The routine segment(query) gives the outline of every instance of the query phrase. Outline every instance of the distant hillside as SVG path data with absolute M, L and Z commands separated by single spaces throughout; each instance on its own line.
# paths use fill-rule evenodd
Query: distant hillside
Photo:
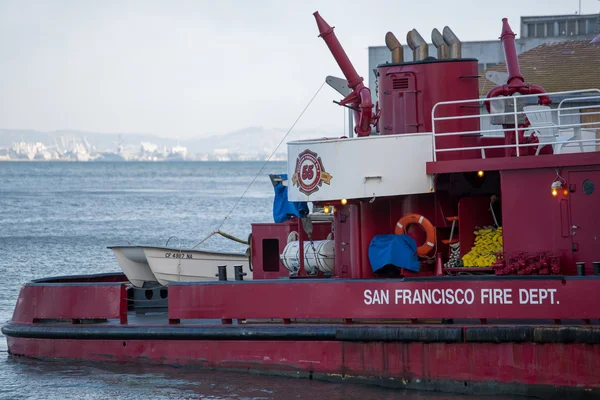
M 276 149 L 275 157 L 282 158 L 287 154 L 287 147 L 286 143 L 293 140 L 317 138 L 327 136 L 321 133 L 303 131 L 293 132 L 282 142 L 285 136 L 286 131 L 282 129 L 269 129 L 262 127 L 250 127 L 245 129 L 221 135 L 188 141 L 183 145 L 187 146 L 191 153 L 203 155 L 217 155 L 224 154 L 239 155 L 259 159 L 266 159 Z
M 162 138 L 154 135 L 133 133 L 113 134 L 67 130 L 63 130 L 43 132 L 31 130 L 0 129 L 0 147 L 11 147 L 13 143 L 21 141 L 28 142 L 41 142 L 49 147 L 55 144 L 54 140 L 60 141 L 61 136 L 66 140 L 73 138 L 80 141 L 84 138 L 99 151 L 115 151 L 120 139 L 123 145 L 133 145 L 138 146 L 142 142 L 152 142 L 158 145 L 163 145 L 167 146 L 176 145 L 176 141 L 166 138 Z
M 242 130 L 232 132 L 225 134 L 185 140 L 170 139 L 149 134 L 130 133 L 116 134 L 65 130 L 46 132 L 27 130 L 0 129 L 0 148 L 10 148 L 15 142 L 40 142 L 50 148 L 56 145 L 64 147 L 64 142 L 74 141 L 79 142 L 85 141 L 98 152 L 115 152 L 119 144 L 126 150 L 130 152 L 140 151 L 142 141 L 165 147 L 184 146 L 188 149 L 188 159 L 218 160 L 225 159 L 256 159 L 263 160 L 270 156 L 285 136 L 287 130 L 258 127 L 249 127 Z M 287 147 L 285 143 L 292 140 L 307 139 L 328 136 L 337 136 L 331 133 L 308 131 L 293 131 L 278 148 L 275 157 L 280 159 L 287 155 Z

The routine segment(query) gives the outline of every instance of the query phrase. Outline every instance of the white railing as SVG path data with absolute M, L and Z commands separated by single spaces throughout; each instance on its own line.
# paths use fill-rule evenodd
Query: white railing
M 441 152 L 452 152 L 470 150 L 481 150 L 481 158 L 485 158 L 485 149 L 514 148 L 517 157 L 521 156 L 521 149 L 525 147 L 538 146 L 537 155 L 542 147 L 549 145 L 560 152 L 562 148 L 577 143 L 583 152 L 583 146 L 597 146 L 600 142 L 594 131 L 593 138 L 583 139 L 583 133 L 592 134 L 592 130 L 600 130 L 600 118 L 595 122 L 581 122 L 581 116 L 600 115 L 600 111 L 583 112 L 587 110 L 600 109 L 600 88 L 559 92 L 476 99 L 440 102 L 435 105 L 432 110 L 432 136 L 433 160 L 437 161 L 437 154 Z M 466 146 L 450 148 L 437 148 L 435 140 L 439 137 L 473 135 L 491 138 L 503 138 L 514 134 L 515 143 L 510 144 L 475 146 Z M 490 129 L 436 133 L 440 130 L 435 124 L 444 121 L 467 120 L 478 119 L 480 127 L 489 119 Z M 436 116 L 444 106 L 465 106 L 482 110 L 487 101 L 490 105 L 490 113 L 482 113 L 460 116 L 454 115 Z M 559 105 L 554 108 L 545 108 L 523 111 L 523 104 L 531 99 L 531 105 L 537 104 L 537 99 L 541 96 L 548 96 L 552 101 L 552 105 Z M 520 143 L 518 132 L 535 132 L 540 142 L 536 143 Z M 529 118 L 531 125 L 527 127 L 515 128 L 525 121 L 526 114 L 530 114 Z M 533 124 L 532 117 L 540 117 L 541 121 Z M 504 129 L 499 122 L 513 127 Z M 561 136 L 561 133 L 573 134 L 570 136 Z M 512 106 L 512 110 L 506 112 L 505 109 Z M 583 104 L 573 105 L 575 101 Z M 547 112 L 551 115 L 543 117 Z M 499 127 L 493 129 L 494 124 Z

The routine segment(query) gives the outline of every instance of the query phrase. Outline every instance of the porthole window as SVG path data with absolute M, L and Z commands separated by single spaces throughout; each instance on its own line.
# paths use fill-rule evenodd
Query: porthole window
M 583 181 L 582 186 L 583 192 L 587 195 L 591 195 L 594 191 L 594 183 L 589 179 L 587 179 Z

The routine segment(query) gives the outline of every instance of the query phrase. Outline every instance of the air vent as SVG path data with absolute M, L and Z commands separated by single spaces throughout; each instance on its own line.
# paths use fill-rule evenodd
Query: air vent
M 409 81 L 408 78 L 398 78 L 393 80 L 392 79 L 393 89 L 396 90 L 408 89 L 409 85 Z

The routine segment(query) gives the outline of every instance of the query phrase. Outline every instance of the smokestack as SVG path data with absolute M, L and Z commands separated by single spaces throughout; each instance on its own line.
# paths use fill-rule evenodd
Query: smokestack
M 403 62 L 403 49 L 401 44 L 399 40 L 395 36 L 392 32 L 388 32 L 385 36 L 385 41 L 386 45 L 392 54 L 392 63 L 399 63 Z
M 458 38 L 450 28 L 447 25 L 443 30 L 443 39 L 447 44 L 449 48 L 450 54 L 450 58 L 454 59 L 458 59 L 462 58 L 462 44 Z
M 412 29 L 414 30 L 409 31 L 407 35 L 407 42 L 409 46 L 413 51 L 413 61 L 420 61 L 428 57 L 428 45 L 421 36 L 416 29 Z
M 448 44 L 444 40 L 443 36 L 436 27 L 432 32 L 432 42 L 437 49 L 437 53 L 438 59 L 448 59 L 450 56 L 450 50 Z

